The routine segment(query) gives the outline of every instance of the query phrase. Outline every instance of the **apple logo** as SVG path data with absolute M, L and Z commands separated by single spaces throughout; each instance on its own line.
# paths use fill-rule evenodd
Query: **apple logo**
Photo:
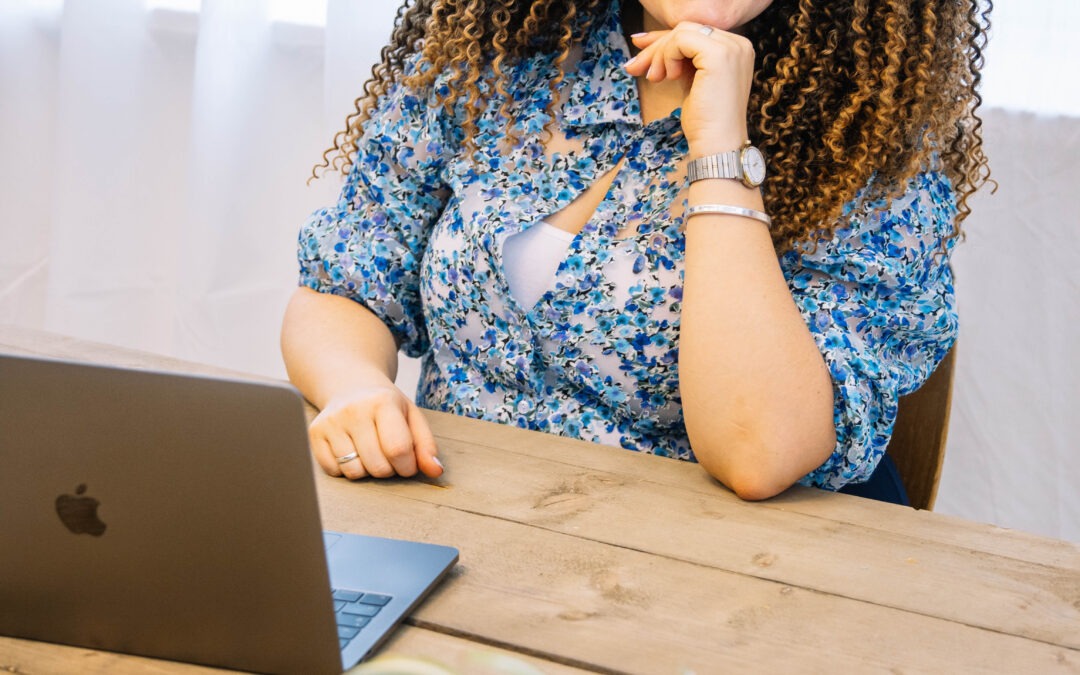
M 77 487 L 76 495 L 64 494 L 57 497 L 55 504 L 57 513 L 65 526 L 72 532 L 78 534 L 85 533 L 95 537 L 100 536 L 105 532 L 107 525 L 98 518 L 97 509 L 100 503 L 97 499 L 87 496 L 82 496 L 86 491 L 86 484 L 81 484 Z

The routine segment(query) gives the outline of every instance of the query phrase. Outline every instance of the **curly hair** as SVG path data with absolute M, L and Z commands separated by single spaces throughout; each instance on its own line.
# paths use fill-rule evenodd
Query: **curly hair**
M 755 46 L 759 62 L 749 104 L 749 125 L 767 158 L 769 174 L 762 188 L 765 204 L 773 219 L 773 241 L 778 251 L 828 238 L 840 223 L 844 206 L 859 195 L 868 204 L 900 195 L 913 175 L 927 167 L 940 167 L 954 184 L 958 210 L 952 237 L 960 235 L 960 224 L 969 214 L 968 198 L 989 179 L 988 163 L 982 148 L 979 85 L 992 0 L 775 0 L 744 32 Z M 466 114 L 463 129 L 470 143 L 484 106 L 485 89 L 502 98 L 504 115 L 509 105 L 507 64 L 538 53 L 549 54 L 560 74 L 549 85 L 554 94 L 562 82 L 562 66 L 604 0 L 406 0 L 397 13 L 393 34 L 346 123 L 311 174 L 317 178 L 320 168 L 344 172 L 355 158 L 358 137 L 378 98 L 398 82 L 421 89 L 432 85 L 436 76 L 446 76 L 449 93 L 441 99 L 448 108 L 462 102 Z M 405 60 L 417 54 L 426 67 L 411 77 L 404 75 Z M 548 112 L 559 99 L 553 95 Z

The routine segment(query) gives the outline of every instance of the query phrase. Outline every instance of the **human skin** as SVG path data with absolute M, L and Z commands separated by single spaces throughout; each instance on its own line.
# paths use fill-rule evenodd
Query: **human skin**
M 680 391 L 691 446 L 704 469 L 745 499 L 763 499 L 779 493 L 822 463 L 836 445 L 832 416 L 832 385 L 826 366 L 787 288 L 767 229 L 760 221 L 734 216 L 708 214 L 690 218 L 686 227 L 685 283 L 680 338 Z M 291 379 L 322 411 L 310 427 L 313 451 L 324 471 L 349 476 L 440 475 L 433 438 L 424 418 L 392 383 L 396 368 L 396 345 L 387 327 L 358 303 L 300 288 L 290 303 L 282 330 L 283 351 Z M 638 82 L 644 123 L 667 115 L 679 106 L 691 158 L 739 148 L 747 138 L 747 106 L 755 61 L 752 45 L 734 32 L 766 8 L 770 0 L 642 0 L 644 30 L 632 42 L 642 51 L 624 67 Z M 761 192 L 729 179 L 701 180 L 690 187 L 689 204 L 718 203 L 763 210 Z M 589 190 L 554 223 L 573 232 L 585 223 L 593 209 L 578 208 L 592 199 Z M 358 452 L 360 458 L 339 466 L 334 458 Z M 708 36 L 700 30 L 705 25 L 715 28 Z
M 648 31 L 670 29 L 682 22 L 689 22 L 713 27 L 728 32 L 738 32 L 739 28 L 753 20 L 772 3 L 772 0 L 638 0 L 645 14 L 645 24 L 643 28 Z
M 679 352 L 680 391 L 690 443 L 700 463 L 712 475 L 746 499 L 761 499 L 776 495 L 821 464 L 835 447 L 832 402 L 832 383 L 826 365 L 787 287 L 767 227 L 755 220 L 738 216 L 703 214 L 687 220 L 684 289 Z M 642 0 L 645 32 L 631 39 L 641 51 L 624 67 L 639 80 L 643 112 L 661 117 L 682 106 L 682 123 L 691 159 L 738 148 L 747 140 L 747 107 L 754 70 L 753 45 L 735 32 L 767 7 L 769 0 Z M 688 204 L 718 203 L 764 210 L 761 192 L 731 179 L 700 180 L 689 187 Z M 703 26 L 715 28 L 706 36 Z
M 352 300 L 299 287 L 290 300 L 283 322 L 281 340 L 283 355 L 290 379 L 320 411 L 309 427 L 310 446 L 314 457 L 327 474 L 355 479 L 366 477 L 414 476 L 418 471 L 430 477 L 438 477 L 443 472 L 433 434 L 419 409 L 394 383 L 397 367 L 397 345 L 389 329 L 370 310 Z M 360 456 L 355 460 L 340 465 L 336 459 L 355 452 Z

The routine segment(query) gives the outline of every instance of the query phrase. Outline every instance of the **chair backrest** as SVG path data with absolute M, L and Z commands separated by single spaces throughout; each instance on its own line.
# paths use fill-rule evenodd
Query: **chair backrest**
M 900 399 L 893 435 L 886 451 L 896 465 L 912 507 L 920 509 L 933 509 L 944 458 L 951 403 L 954 365 L 956 350 L 954 346 L 923 385 L 916 391 Z

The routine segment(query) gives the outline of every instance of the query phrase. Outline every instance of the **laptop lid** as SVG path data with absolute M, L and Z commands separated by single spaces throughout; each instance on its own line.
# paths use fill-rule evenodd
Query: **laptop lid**
M 260 672 L 341 672 L 342 661 L 301 398 L 289 385 L 237 381 L 0 355 L 0 568 L 0 634 Z

